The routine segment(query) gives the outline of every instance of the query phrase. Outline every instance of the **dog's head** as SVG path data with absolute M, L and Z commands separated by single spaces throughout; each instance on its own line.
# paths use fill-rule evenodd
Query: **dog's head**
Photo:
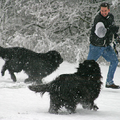
M 85 60 L 84 62 L 79 64 L 79 68 L 77 68 L 78 70 L 76 74 L 80 75 L 80 77 L 91 80 L 100 80 L 101 77 L 102 79 L 101 72 L 100 68 L 98 64 L 98 63 L 93 60 Z
M 63 58 L 61 57 L 60 53 L 54 50 L 52 50 L 46 53 L 47 54 L 47 58 L 52 62 L 55 64 L 59 64 L 58 65 L 62 63 L 63 62 Z

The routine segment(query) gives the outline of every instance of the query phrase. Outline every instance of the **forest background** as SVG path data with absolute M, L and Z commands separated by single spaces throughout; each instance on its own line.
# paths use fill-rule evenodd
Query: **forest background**
M 99 11 L 99 6 L 101 2 L 106 1 L 104 2 L 109 2 L 111 6 L 111 12 L 114 15 L 116 24 L 120 26 L 120 0 L 0 0 L 0 46 L 7 47 L 16 47 L 14 46 L 24 47 L 28 49 L 30 49 L 36 52 L 40 52 L 42 53 L 46 52 L 50 50 L 57 50 L 66 61 L 73 62 L 81 62 L 86 59 L 88 54 L 89 48 L 89 41 L 90 31 L 94 18 Z M 101 57 L 98 62 L 105 64 L 106 64 L 105 60 Z M 120 53 L 120 45 L 117 45 L 117 48 Z M 120 29 L 118 33 L 120 36 Z

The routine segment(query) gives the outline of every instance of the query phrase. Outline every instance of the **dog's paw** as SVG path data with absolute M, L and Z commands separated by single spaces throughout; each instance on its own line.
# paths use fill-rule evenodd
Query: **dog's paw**
M 81 106 L 85 109 L 97 111 L 99 108 L 98 109 L 97 105 L 85 104 Z
M 100 108 L 97 107 L 97 105 L 93 105 L 93 110 L 96 111 Z
M 49 111 L 49 113 L 54 114 L 58 114 L 58 111 L 50 108 Z
M 92 109 L 92 105 L 90 104 L 84 104 L 81 106 L 85 109 L 91 110 Z
M 4 76 L 4 73 L 6 72 L 1 71 L 1 75 Z

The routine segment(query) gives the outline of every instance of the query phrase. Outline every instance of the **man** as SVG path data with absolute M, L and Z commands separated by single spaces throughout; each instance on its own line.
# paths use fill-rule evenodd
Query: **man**
M 113 34 L 116 38 L 119 27 L 116 26 L 114 21 L 114 17 L 110 12 L 109 4 L 104 2 L 100 6 L 100 13 L 95 17 L 93 25 L 91 30 L 90 41 L 90 48 L 88 56 L 88 60 L 94 59 L 95 61 L 101 56 L 105 58 L 108 62 L 110 62 L 109 70 L 107 76 L 106 84 L 106 88 L 120 89 L 120 86 L 116 85 L 115 85 L 113 80 L 114 74 L 116 70 L 116 68 L 118 64 L 118 59 L 116 54 L 114 50 L 110 45 L 112 42 Z

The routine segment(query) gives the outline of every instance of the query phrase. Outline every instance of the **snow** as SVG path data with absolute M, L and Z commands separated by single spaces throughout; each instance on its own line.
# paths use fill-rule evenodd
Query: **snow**
M 0 120 L 62 120 L 90 120 L 120 120 L 120 91 L 119 89 L 117 90 L 103 87 L 105 86 L 105 84 L 108 68 L 108 66 L 104 66 L 100 65 L 102 73 L 103 79 L 102 78 L 103 83 L 102 90 L 100 94 L 100 95 L 95 102 L 99 108 L 99 110 L 97 111 L 84 110 L 81 106 L 82 105 L 78 105 L 77 109 L 75 114 L 68 114 L 66 110 L 64 108 L 60 110 L 58 115 L 48 113 L 49 105 L 49 94 L 45 92 L 44 96 L 41 97 L 39 93 L 33 93 L 35 92 L 29 90 L 28 87 L 29 84 L 26 84 L 23 82 L 26 77 L 27 79 L 27 75 L 22 71 L 21 73 L 17 74 L 16 73 L 17 79 L 18 79 L 16 83 L 13 82 L 10 77 L 8 72 L 6 72 L 5 76 L 0 76 Z M 74 73 L 76 70 L 77 65 L 78 67 L 78 63 L 69 63 L 65 61 L 64 61 L 56 71 L 42 80 L 44 81 L 42 82 L 46 83 L 53 80 L 57 76 L 64 73 Z M 116 71 L 114 79 L 116 84 L 120 84 L 119 76 L 120 70 L 119 66 Z M 2 66 L 3 66 L 4 62 L 1 58 L 0 60 L 0 70 Z

